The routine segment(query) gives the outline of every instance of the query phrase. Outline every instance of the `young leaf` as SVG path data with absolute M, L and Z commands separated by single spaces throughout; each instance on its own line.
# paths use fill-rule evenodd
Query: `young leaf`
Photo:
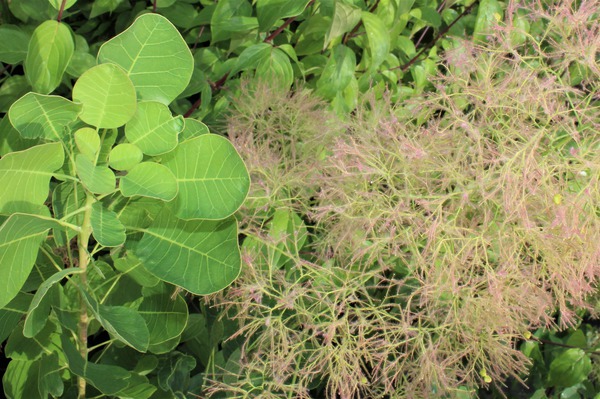
M 8 115 L 11 123 L 23 138 L 30 139 L 41 138 L 53 141 L 63 141 L 65 137 L 65 128 L 77 119 L 82 107 L 60 96 L 44 95 L 31 92 L 18 99 L 10 108 Z
M 124 243 L 126 239 L 125 229 L 114 212 L 105 209 L 101 202 L 96 202 L 92 205 L 91 220 L 92 234 L 99 244 L 106 247 L 113 247 L 118 246 Z
M 56 221 L 42 219 L 33 215 L 21 214 L 16 213 L 10 216 L 0 227 L 0 308 L 4 307 L 17 295 L 30 273 L 37 256 L 40 245 L 47 235 L 49 229 L 58 225 Z
M 585 380 L 588 376 L 592 369 L 591 361 L 589 355 L 585 353 L 582 349 L 572 348 L 567 350 L 557 357 L 552 361 L 548 375 L 548 381 L 552 386 L 569 387 L 577 384 Z
M 181 143 L 176 150 L 166 155 L 163 160 L 163 164 L 168 167 L 175 176 L 178 183 L 179 193 L 173 202 L 176 215 L 184 219 L 223 219 L 234 213 L 241 205 L 245 199 L 249 189 L 250 179 L 244 163 L 235 149 L 227 139 L 213 134 L 205 134 Z
M 72 94 L 74 101 L 81 103 L 83 107 L 80 117 L 84 122 L 99 128 L 117 128 L 128 122 L 134 115 L 137 103 L 135 89 L 131 81 L 121 68 L 112 64 L 102 64 L 94 67 L 85 72 L 74 85 Z
M 152 162 L 145 162 L 139 164 L 130 170 L 127 175 L 121 178 L 119 187 L 123 196 L 128 197 L 137 196 L 141 196 L 159 199 L 163 201 L 170 201 L 177 195 L 178 189 L 177 181 L 171 170 L 163 165 Z
M 31 206 L 42 205 L 48 196 L 49 183 L 54 171 L 63 166 L 64 156 L 62 145 L 58 143 L 50 143 L 33 147 L 23 151 L 10 153 L 0 159 L 0 186 L 4 191 L 0 199 L 0 214 L 6 214 L 20 210 L 30 212 Z
M 356 67 L 356 61 L 355 54 L 351 49 L 344 45 L 339 45 L 334 48 L 326 65 L 317 83 L 317 93 L 322 96 L 329 99 L 333 98 L 339 93 L 343 91 L 350 83 L 354 75 Z
M 74 41 L 70 30 L 66 24 L 52 20 L 44 22 L 35 29 L 29 42 L 27 54 L 25 61 L 25 74 L 34 91 L 44 94 L 52 92 L 60 83 L 74 51 Z
M 102 45 L 98 54 L 98 58 L 101 63 L 110 62 L 119 65 L 126 71 L 134 85 L 140 99 L 146 101 L 156 101 L 166 105 L 170 104 L 187 86 L 192 75 L 194 63 L 192 55 L 187 45 L 175 27 L 165 18 L 157 14 L 144 14 L 137 18 L 128 29 Z
M 114 169 L 119 170 L 128 170 L 132 168 L 141 162 L 143 158 L 143 154 L 141 150 L 135 145 L 128 143 L 124 143 L 116 146 L 110 151 L 109 156 L 109 166 Z
M 252 6 L 245 0 L 220 0 L 217 4 L 211 17 L 210 23 L 212 36 L 211 41 L 213 44 L 217 42 L 229 39 L 233 33 L 241 33 L 250 31 L 258 28 L 258 22 L 257 18 L 251 17 L 252 13 Z
M 84 186 L 91 192 L 97 194 L 106 194 L 111 192 L 115 189 L 116 183 L 116 178 L 113 171 L 108 168 L 108 167 L 100 165 L 95 165 L 93 161 L 81 154 L 76 155 L 76 168 L 77 174 L 80 178 Z
M 133 117 L 125 126 L 125 134 L 130 143 L 135 145 L 141 149 L 144 154 L 154 156 L 168 152 L 174 149 L 177 145 L 179 133 L 184 129 L 184 120 L 182 116 L 172 117 L 171 112 L 167 106 L 158 102 L 140 102 L 136 112 Z
M 75 142 L 78 149 L 80 153 L 86 157 L 91 160 L 95 160 L 101 146 L 101 141 L 99 136 L 96 130 L 88 127 L 86 127 L 77 130 L 74 135 Z
M 144 234 L 141 240 L 134 250 L 134 254 L 140 259 L 148 271 L 160 279 L 178 286 L 197 295 L 204 295 L 216 292 L 228 286 L 238 276 L 241 265 L 241 260 L 237 240 L 237 225 L 235 220 L 230 218 L 218 222 L 193 220 L 185 221 L 176 218 L 166 207 L 157 216 L 151 226 L 143 230 Z

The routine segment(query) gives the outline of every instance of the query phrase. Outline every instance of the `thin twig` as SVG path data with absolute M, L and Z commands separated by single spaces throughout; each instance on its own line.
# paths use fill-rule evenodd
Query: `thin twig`
M 64 10 L 65 9 L 67 0 L 62 0 L 59 10 L 57 18 L 57 22 L 61 22 Z

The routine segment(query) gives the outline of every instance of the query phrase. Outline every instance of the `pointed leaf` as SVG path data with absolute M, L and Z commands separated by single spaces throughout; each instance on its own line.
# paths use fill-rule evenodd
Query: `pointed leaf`
M 140 196 L 155 198 L 165 201 L 171 201 L 177 195 L 178 189 L 178 184 L 176 179 L 170 169 L 165 166 L 152 162 L 144 162 L 139 164 L 130 170 L 127 175 L 122 177 L 119 185 L 121 192 L 125 197 Z
M 20 75 L 14 75 L 6 78 L 0 86 L 0 112 L 7 113 L 13 103 L 26 94 L 31 90 L 29 84 L 24 76 Z
M 12 214 L 0 227 L 0 308 L 2 308 L 16 296 L 32 270 L 40 245 L 47 235 L 48 229 L 58 226 L 57 221 L 41 219 L 33 215 L 19 214 Z
M 23 293 L 21 292 L 12 300 L 0 310 L 0 342 L 4 342 L 11 334 L 19 322 L 26 314 L 30 303 L 34 295 Z
M 298 16 L 303 12 L 310 0 L 256 0 L 256 10 L 259 26 L 261 32 L 266 32 L 274 25 L 277 20 L 285 18 Z
M 97 194 L 106 194 L 115 190 L 116 182 L 116 178 L 113 172 L 108 167 L 100 165 L 94 165 L 93 161 L 81 154 L 76 155 L 76 166 L 77 174 L 80 178 L 84 186 L 91 192 Z
M 247 170 L 241 158 L 230 142 L 223 137 L 212 134 L 205 134 L 181 143 L 176 150 L 166 155 L 163 160 L 163 164 L 171 170 L 177 179 L 179 192 L 173 203 L 176 215 L 184 219 L 222 219 L 234 213 L 241 205 L 245 199 L 248 192 L 250 180 Z
M 136 146 L 132 144 L 127 143 L 123 143 L 116 146 L 110 151 L 109 158 L 109 166 L 114 169 L 119 170 L 128 170 L 132 168 L 141 162 L 143 158 L 143 154 L 141 150 Z
M 119 65 L 124 69 L 131 79 L 141 100 L 150 101 L 156 101 L 168 106 L 186 88 L 191 78 L 194 64 L 192 55 L 187 45 L 175 27 L 163 16 L 156 14 L 144 14 L 137 18 L 128 29 L 102 45 L 97 58 L 102 63 L 110 62 Z
M 366 30 L 369 47 L 369 53 L 371 57 L 371 61 L 369 69 L 372 73 L 376 70 L 386 58 L 390 49 L 390 35 L 383 21 L 376 15 L 372 13 L 364 11 L 362 14 L 362 20 Z
M 64 73 L 74 52 L 74 41 L 69 27 L 65 24 L 52 20 L 44 22 L 35 29 L 29 42 L 28 50 L 25 62 L 25 74 L 28 80 L 35 91 L 44 94 L 48 94 L 58 87 L 62 79 Z
M 136 110 L 137 101 L 134 87 L 131 81 L 121 68 L 112 64 L 105 64 L 96 66 L 88 70 L 78 79 L 73 88 L 73 97 L 74 101 L 82 103 L 83 107 L 80 117 L 84 122 L 99 128 L 117 128 L 128 122 L 133 116 Z
M 30 92 L 15 102 L 11 107 L 8 115 L 11 123 L 23 138 L 31 139 L 38 138 L 42 138 L 55 141 L 63 139 L 65 135 L 64 128 L 76 120 L 81 110 L 81 106 L 59 96 L 43 95 Z
M 188 317 L 187 303 L 179 294 L 173 299 L 170 292 L 167 292 L 165 284 L 161 284 L 159 289 L 153 289 L 148 295 L 144 294 L 144 299 L 140 305 L 138 311 L 146 322 L 150 333 L 150 342 L 149 351 L 157 354 L 166 353 L 172 350 L 179 342 L 180 337 L 187 323 Z
M 161 281 L 153 275 L 149 273 L 140 260 L 135 257 L 129 251 L 126 257 L 117 259 L 114 260 L 114 268 L 124 274 L 126 274 L 134 280 L 138 284 L 143 287 L 154 287 Z
M 53 172 L 61 167 L 64 161 L 64 153 L 60 143 L 50 143 L 33 147 L 23 151 L 10 153 L 0 159 L 0 186 L 3 192 L 0 198 L 0 214 L 5 214 L 22 210 L 30 212 L 29 205 L 42 205 L 48 196 L 49 184 Z
M 139 147 L 144 154 L 154 156 L 168 152 L 174 149 L 177 145 L 179 133 L 184 129 L 184 119 L 180 116 L 173 118 L 171 112 L 167 106 L 157 102 L 142 102 L 138 104 L 137 111 L 131 120 L 125 125 L 125 134 L 130 143 Z
M 30 304 L 24 324 L 23 329 L 23 335 L 28 338 L 31 338 L 41 331 L 45 325 L 50 311 L 49 307 L 40 306 L 46 295 L 51 288 L 61 281 L 67 276 L 73 274 L 81 273 L 83 269 L 76 267 L 65 269 L 54 274 L 40 285 Z
M 118 246 L 124 243 L 126 239 L 125 228 L 118 219 L 117 214 L 109 210 L 105 209 L 101 202 L 92 203 L 91 221 L 92 233 L 97 242 L 101 245 L 107 247 L 113 247 Z
M 323 49 L 327 48 L 329 44 L 332 41 L 346 33 L 351 31 L 360 21 L 361 17 L 361 9 L 355 6 L 343 3 L 342 1 L 336 1 L 333 18 L 325 39 Z
M 584 350 L 577 348 L 572 348 L 567 350 L 552 360 L 548 375 L 548 380 L 550 384 L 562 387 L 569 387 L 577 384 L 585 380 L 588 376 L 592 369 L 592 365 L 589 355 Z
M 181 287 L 197 295 L 205 295 L 221 290 L 227 286 L 238 276 L 241 265 L 241 260 L 237 240 L 237 225 L 234 219 L 228 219 L 216 222 L 210 221 L 184 221 L 176 218 L 167 209 L 163 209 L 149 228 L 143 230 L 144 235 L 134 252 L 148 270 L 158 278 Z

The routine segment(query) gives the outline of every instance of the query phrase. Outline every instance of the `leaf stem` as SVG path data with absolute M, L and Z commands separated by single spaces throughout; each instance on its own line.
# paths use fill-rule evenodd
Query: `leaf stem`
M 79 279 L 83 290 L 87 290 L 87 268 L 90 262 L 90 256 L 88 251 L 89 241 L 91 234 L 91 217 L 92 205 L 95 201 L 94 196 L 87 192 L 86 198 L 85 211 L 83 221 L 78 237 L 79 266 L 82 270 Z M 87 305 L 82 293 L 80 293 L 80 310 L 78 328 L 78 343 L 79 351 L 84 360 L 87 361 L 88 348 L 87 343 L 89 320 Z M 78 377 L 78 395 L 79 399 L 84 399 L 86 392 L 86 380 L 82 377 Z
M 59 10 L 57 18 L 57 22 L 61 22 L 64 10 L 65 9 L 67 0 L 62 0 Z

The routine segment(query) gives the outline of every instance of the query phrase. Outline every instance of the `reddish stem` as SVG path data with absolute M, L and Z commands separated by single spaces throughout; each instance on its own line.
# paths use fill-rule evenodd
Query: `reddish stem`
M 57 22 L 61 23 L 63 13 L 66 6 L 66 4 L 67 0 L 62 0 L 59 10 L 57 18 Z
M 156 13 L 157 9 L 157 0 L 154 0 L 153 3 L 153 8 L 152 12 L 155 13 Z

